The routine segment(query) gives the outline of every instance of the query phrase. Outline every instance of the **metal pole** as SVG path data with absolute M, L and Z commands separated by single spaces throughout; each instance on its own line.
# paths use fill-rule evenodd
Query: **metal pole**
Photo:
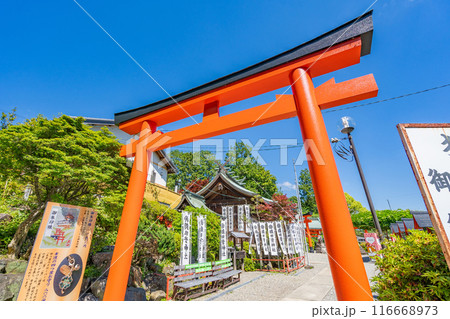
M 299 192 L 298 181 L 298 176 L 296 172 L 295 161 L 294 159 L 293 161 L 294 173 L 295 175 L 296 187 L 298 207 L 297 206 L 298 211 L 300 224 L 301 224 L 302 234 L 303 236 L 305 233 L 305 227 L 303 215 L 302 210 L 301 201 Z M 306 265 L 310 267 L 309 254 L 308 256 L 309 250 L 308 252 L 309 248 L 306 243 L 306 240 L 302 241 L 305 244 L 303 244 L 305 252 Z
M 315 91 L 310 74 L 301 67 L 291 72 L 290 79 L 303 140 L 310 145 L 314 143 L 315 152 L 311 151 L 312 159 L 308 163 L 317 204 L 327 248 L 329 262 L 337 297 L 341 301 L 373 301 L 369 282 L 363 262 L 342 186 L 340 180 L 326 128 L 322 115 L 315 96 Z
M 360 176 L 364 189 L 369 205 L 373 218 L 376 229 L 380 236 L 380 239 L 382 239 L 383 235 L 375 209 L 372 200 L 367 184 L 365 178 L 359 159 L 354 143 L 352 137 L 350 133 L 348 133 L 348 137 L 350 142 L 351 149 L 353 153 L 355 160 Z

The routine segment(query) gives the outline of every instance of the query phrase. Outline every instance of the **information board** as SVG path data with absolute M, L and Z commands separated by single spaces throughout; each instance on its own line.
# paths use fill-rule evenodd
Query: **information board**
M 447 263 L 450 269 L 450 244 L 449 240 L 450 234 L 450 124 L 398 124 L 398 129 L 408 157 L 413 170 L 432 222 L 437 235 Z
M 17 300 L 22 301 L 73 301 L 78 300 L 87 259 L 92 239 L 97 213 L 91 208 L 48 202 L 41 222 Z

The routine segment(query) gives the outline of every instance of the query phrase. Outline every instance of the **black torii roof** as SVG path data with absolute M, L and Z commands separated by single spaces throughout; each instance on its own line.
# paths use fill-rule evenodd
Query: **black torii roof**
M 169 106 L 174 104 L 174 100 L 180 102 L 227 85 L 290 62 L 354 38 L 361 37 L 362 46 L 361 49 L 361 56 L 369 54 L 371 49 L 373 31 L 372 10 L 363 15 L 296 47 L 241 70 L 207 83 L 173 96 L 147 105 L 126 111 L 115 113 L 115 123 L 118 125 L 127 121 Z

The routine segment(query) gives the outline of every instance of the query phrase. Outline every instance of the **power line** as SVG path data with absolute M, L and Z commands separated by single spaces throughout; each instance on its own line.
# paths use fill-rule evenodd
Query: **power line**
M 356 105 L 341 108 L 337 109 L 331 109 L 323 111 L 323 113 L 327 113 L 340 111 L 359 107 L 376 104 L 394 100 L 411 96 L 443 88 L 450 86 L 450 83 L 443 85 L 414 92 L 398 96 L 385 99 L 367 103 Z

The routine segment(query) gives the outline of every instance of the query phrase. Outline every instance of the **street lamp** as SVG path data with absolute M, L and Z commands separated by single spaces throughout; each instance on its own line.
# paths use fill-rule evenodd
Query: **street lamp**
M 359 159 L 352 137 L 350 133 L 355 129 L 355 124 L 354 120 L 350 117 L 342 117 L 339 126 L 341 133 L 347 134 L 350 144 L 351 151 L 354 157 L 360 176 L 364 189 L 369 205 L 373 218 L 375 226 L 381 238 L 382 238 L 382 231 L 379 222 L 372 200 L 365 178 Z

